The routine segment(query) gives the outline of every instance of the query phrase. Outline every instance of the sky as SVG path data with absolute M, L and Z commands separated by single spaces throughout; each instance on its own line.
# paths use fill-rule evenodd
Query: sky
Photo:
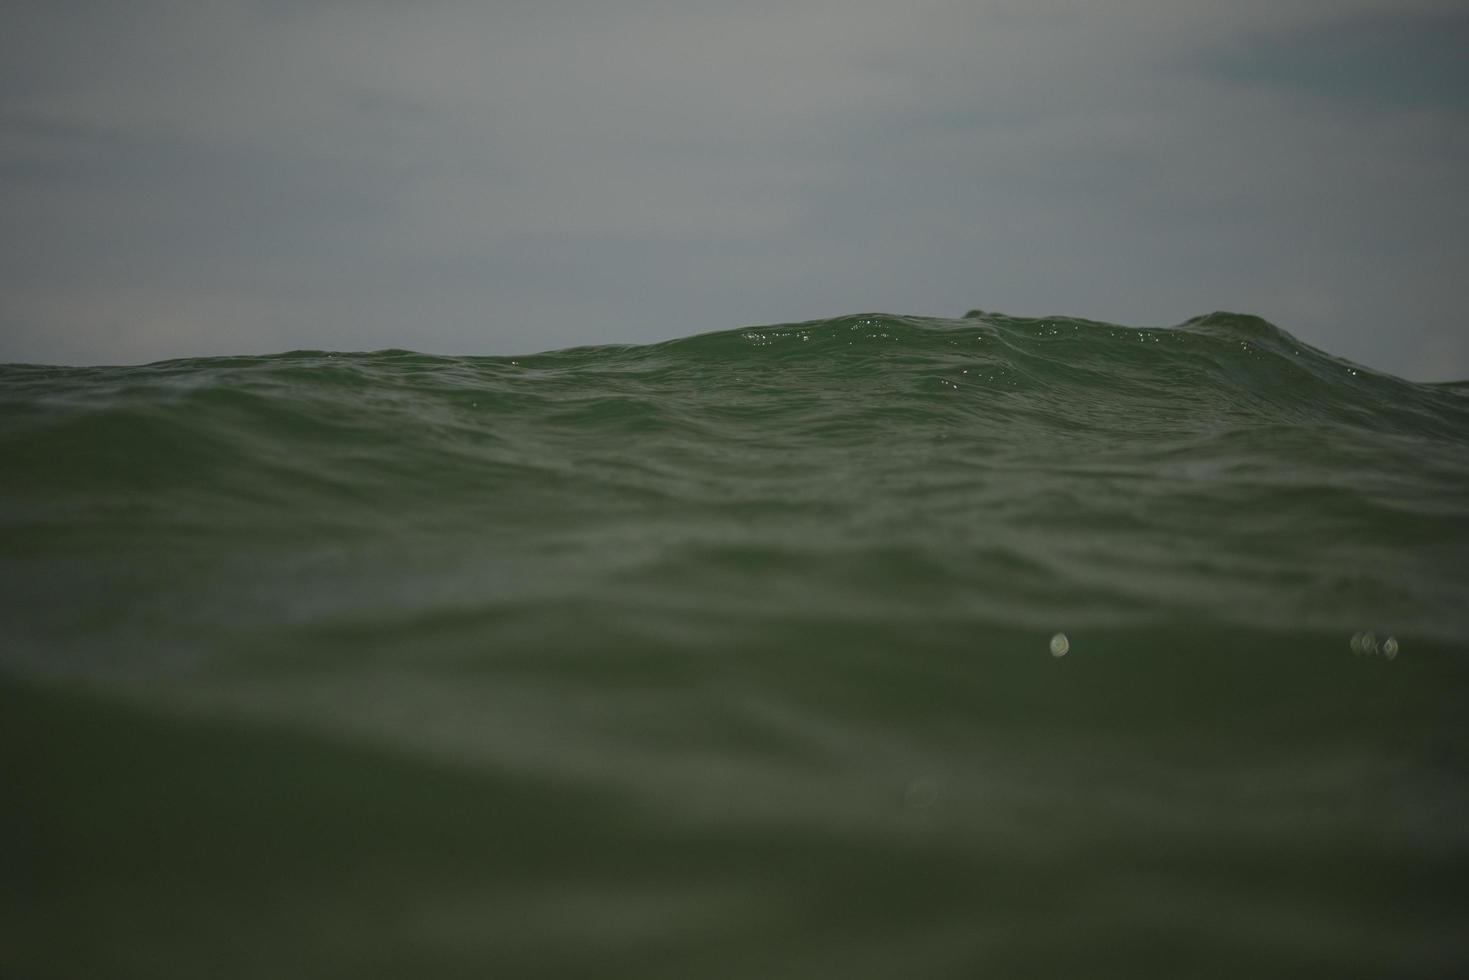
M 1157 326 L 1220 309 L 1259 314 L 1327 352 L 1418 381 L 1469 379 L 1469 4 L 1423 0 L 721 0 L 417 0 L 413 3 L 260 0 L 10 1 L 0 42 L 0 361 L 88 364 L 308 348 L 510 355 L 583 344 L 648 342 L 719 329 L 872 312 L 955 317 L 972 308 Z

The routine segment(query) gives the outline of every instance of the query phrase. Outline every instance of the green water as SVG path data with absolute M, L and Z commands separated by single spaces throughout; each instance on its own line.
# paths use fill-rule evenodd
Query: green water
M 0 367 L 0 975 L 7 977 L 1442 977 L 1469 970 L 1469 385 L 1416 385 L 1337 360 L 1252 317 L 1217 314 L 1163 330 L 1064 319 L 855 317 L 514 358 L 444 358 L 399 351 L 196 359 L 125 368 Z

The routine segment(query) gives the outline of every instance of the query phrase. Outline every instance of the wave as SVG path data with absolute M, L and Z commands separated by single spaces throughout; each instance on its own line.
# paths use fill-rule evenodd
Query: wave
M 392 962 L 413 975 L 1071 975 L 1149 976 L 1168 957 L 1186 974 L 1415 975 L 1461 962 L 1468 761 L 1462 749 L 1469 619 L 1469 385 L 1418 385 L 1333 358 L 1258 318 L 1218 312 L 1167 329 L 980 313 L 959 320 L 863 315 L 506 358 L 308 351 L 98 368 L 0 366 L 0 805 L 0 905 L 0 944 L 20 974 L 311 975 Z M 236 936 L 267 937 L 232 959 L 219 953 Z
M 1469 625 L 1459 607 L 1469 535 L 1469 405 L 1460 386 L 1417 384 L 1373 372 L 1314 349 L 1260 318 L 1216 312 L 1172 328 L 1134 328 L 1061 317 L 1029 319 L 977 313 L 961 320 L 867 315 L 703 334 L 653 345 L 585 347 L 520 357 L 441 357 L 400 350 L 189 359 L 117 368 L 4 367 L 0 387 L 3 517 L 12 542 L 107 541 L 169 551 L 210 541 L 224 553 L 275 539 L 284 551 L 304 541 L 437 557 L 428 562 L 450 606 L 503 601 L 496 588 L 459 582 L 466 551 L 495 545 L 512 580 L 576 568 L 579 584 L 536 593 L 615 604 L 628 581 L 644 581 L 643 602 L 715 607 L 734 590 L 756 622 L 785 604 L 756 574 L 825 596 L 828 616 L 849 615 L 890 577 L 919 608 L 940 616 L 978 616 L 998 624 L 1152 615 L 1344 630 L 1368 602 L 1378 615 L 1439 637 L 1459 637 Z M 379 568 L 373 608 L 423 612 L 417 585 Z

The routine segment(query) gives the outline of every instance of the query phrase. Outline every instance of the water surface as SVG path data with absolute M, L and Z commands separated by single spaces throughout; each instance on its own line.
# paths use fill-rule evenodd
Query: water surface
M 1469 385 L 1415 385 L 1340 361 L 1253 317 L 1215 313 L 1167 330 L 983 314 L 955 321 L 873 315 L 705 334 L 653 346 L 584 348 L 510 359 L 303 351 L 110 368 L 0 366 L 0 971 L 17 977 L 452 977 L 1445 976 L 1469 969 L 1469 806 L 1465 659 L 1469 614 Z

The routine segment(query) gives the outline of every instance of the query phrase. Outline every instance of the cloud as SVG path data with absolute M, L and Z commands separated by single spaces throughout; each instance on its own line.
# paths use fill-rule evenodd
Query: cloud
M 1350 102 L 1355 109 L 1435 109 L 1461 113 L 1469 111 L 1469 64 L 1462 55 L 1469 46 L 1469 11 L 1455 7 L 1411 15 L 1398 10 L 1376 9 L 1306 30 L 1300 29 L 1247 35 L 1222 45 L 1206 60 L 1211 68 L 1225 78 L 1272 87 L 1289 87 L 1327 99 Z
M 1067 312 L 1139 323 L 1175 322 L 1219 306 L 1260 312 L 1330 351 L 1419 377 L 1469 376 L 1469 347 L 1460 339 L 1456 271 L 1469 256 L 1468 130 L 1458 101 L 1430 81 L 1383 83 L 1395 96 L 1368 102 L 1336 74 L 1340 51 L 1370 50 L 1385 77 L 1431 60 L 1451 4 L 1341 0 L 1221 5 L 1143 0 L 992 2 L 593 3 L 579 0 L 500 4 L 144 3 L 19 5 L 0 50 L 0 359 L 104 361 L 301 347 L 415 347 L 434 351 L 512 353 L 567 344 L 649 340 L 703 330 L 872 309 L 951 315 L 975 305 L 1024 313 Z M 1319 52 L 1305 76 L 1285 70 L 1302 50 Z

